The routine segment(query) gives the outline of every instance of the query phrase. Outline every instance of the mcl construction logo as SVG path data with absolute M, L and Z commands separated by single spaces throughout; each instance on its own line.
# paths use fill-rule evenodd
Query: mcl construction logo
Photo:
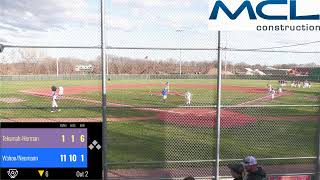
M 209 0 L 209 6 L 210 10 L 209 19 L 209 28 L 213 30 L 232 30 L 261 31 L 293 31 L 300 32 L 312 31 L 310 32 L 319 31 L 320 33 L 320 0 Z

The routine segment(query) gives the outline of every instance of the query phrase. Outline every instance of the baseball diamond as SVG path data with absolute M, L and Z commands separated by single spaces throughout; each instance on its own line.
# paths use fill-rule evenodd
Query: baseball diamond
M 214 152 L 214 143 L 211 138 L 215 133 L 215 128 L 216 111 L 214 105 L 216 101 L 216 81 L 212 79 L 200 80 L 179 80 L 171 79 L 170 84 L 170 90 L 166 103 L 162 102 L 161 91 L 165 81 L 161 80 L 114 80 L 108 83 L 107 87 L 108 93 L 108 107 L 107 111 L 108 129 L 108 139 L 110 168 L 115 170 L 131 168 L 130 164 L 120 162 L 140 162 L 194 160 L 211 160 Z M 248 152 L 260 157 L 276 158 L 281 157 L 291 157 L 295 155 L 309 157 L 314 155 L 315 137 L 311 136 L 316 130 L 316 122 L 319 117 L 316 107 L 290 107 L 268 106 L 270 105 L 293 104 L 301 104 L 318 105 L 314 99 L 319 97 L 319 83 L 313 82 L 313 88 L 303 88 L 285 87 L 284 92 L 277 94 L 273 100 L 268 92 L 268 83 L 275 87 L 279 85 L 277 81 L 253 80 L 237 80 L 225 79 L 222 88 L 222 104 L 230 106 L 222 109 L 221 120 L 222 134 L 221 149 L 224 159 L 233 159 L 239 156 L 245 156 Z M 79 81 L 75 80 L 56 80 L 54 81 L 24 81 L 23 86 L 17 81 L 1 81 L 4 89 L 0 94 L 0 98 L 9 98 L 24 99 L 13 104 L 1 101 L 1 107 L 20 107 L 13 110 L 0 109 L 1 122 L 64 122 L 101 121 L 101 112 L 99 106 L 101 102 L 101 90 L 98 80 Z M 50 113 L 51 99 L 51 84 L 64 86 L 64 97 L 58 97 L 60 112 Z M 188 91 L 192 93 L 192 107 L 186 107 L 184 93 Z M 280 160 L 276 161 L 263 161 L 267 165 L 285 165 L 286 161 Z M 309 165 L 311 161 L 307 159 L 303 161 L 293 161 L 294 164 L 300 164 L 301 168 Z M 213 164 L 204 162 L 194 163 L 198 168 L 211 166 Z M 197 149 L 186 154 L 184 149 L 187 145 Z M 247 149 L 248 137 L 251 142 L 256 142 L 256 146 Z M 134 167 L 144 168 L 144 164 L 134 164 Z M 246 108 L 246 105 L 258 105 L 254 108 Z M 161 168 L 164 164 L 152 165 Z M 207 106 L 207 108 L 197 108 L 197 106 Z M 268 129 L 262 134 L 261 129 Z M 298 130 L 302 133 L 293 133 Z M 276 168 L 270 170 L 276 172 Z M 290 140 L 290 144 L 285 143 Z M 93 107 L 89 109 L 85 107 Z

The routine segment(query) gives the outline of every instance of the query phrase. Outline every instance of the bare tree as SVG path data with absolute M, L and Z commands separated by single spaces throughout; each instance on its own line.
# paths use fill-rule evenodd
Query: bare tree
M 39 74 L 39 71 L 40 69 L 38 65 L 39 65 L 39 61 L 44 57 L 44 53 L 41 51 L 36 50 L 32 49 L 19 49 L 18 52 L 21 58 L 24 65 L 24 68 L 27 72 L 27 74 Z

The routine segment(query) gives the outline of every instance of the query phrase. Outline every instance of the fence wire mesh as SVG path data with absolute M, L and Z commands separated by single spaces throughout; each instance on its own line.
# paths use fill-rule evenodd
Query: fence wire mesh
M 161 1 L 149 2 L 143 1 L 108 1 L 106 10 L 108 13 L 106 26 L 107 32 L 107 115 L 106 140 L 107 148 L 105 156 L 108 179 L 181 179 L 188 176 L 193 176 L 199 179 L 213 179 L 216 174 L 215 165 L 219 163 L 219 178 L 230 177 L 230 171 L 226 165 L 240 163 L 245 156 L 252 155 L 258 158 L 258 162 L 269 175 L 315 175 L 319 168 L 319 112 L 320 96 L 319 43 L 289 47 L 290 45 L 313 41 L 308 37 L 294 35 L 227 32 L 222 32 L 221 42 L 222 84 L 221 107 L 220 160 L 216 162 L 217 152 L 216 145 L 217 106 L 218 50 L 217 33 L 208 31 L 203 24 L 193 28 L 193 22 L 204 15 L 200 13 L 194 15 L 192 21 L 181 21 L 197 1 L 189 1 L 181 6 L 176 6 L 180 1 L 165 2 Z M 100 11 L 99 1 L 72 1 L 57 7 L 52 1 L 46 1 L 44 8 L 36 11 L 30 6 L 20 7 L 52 23 L 41 25 L 52 27 L 47 32 L 27 30 L 27 36 L 39 37 L 35 39 L 20 36 L 8 28 L 0 30 L 0 37 L 8 36 L 9 40 L 0 39 L 0 43 L 4 45 L 4 50 L 0 55 L 0 122 L 100 122 L 102 118 L 101 102 L 102 98 L 101 90 L 102 70 L 99 42 L 100 34 L 99 16 L 96 12 Z M 52 10 L 48 7 L 56 7 L 58 20 L 52 22 L 41 13 Z M 52 109 L 52 85 L 56 87 L 58 109 Z M 123 19 L 125 13 L 119 10 L 124 7 L 128 9 L 129 19 Z M 11 14 L 0 13 L 0 17 L 18 18 Z M 12 10 L 11 1 L 4 1 L 8 11 Z M 199 13 L 205 7 L 195 6 Z M 63 29 L 72 26 L 71 30 L 63 33 Z M 152 10 L 143 10 L 143 3 Z M 295 42 L 289 41 L 292 36 L 296 37 Z M 25 1 L 19 1 L 23 4 L 32 4 Z M 48 34 L 51 38 L 45 39 Z

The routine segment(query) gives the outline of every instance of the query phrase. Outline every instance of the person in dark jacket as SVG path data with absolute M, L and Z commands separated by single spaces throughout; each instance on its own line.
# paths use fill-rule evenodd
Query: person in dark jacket
M 242 163 L 242 164 L 247 172 L 247 174 L 244 178 L 244 180 L 266 180 L 266 174 L 262 168 L 258 166 L 256 158 L 252 156 L 249 156 L 245 158 L 244 159 Z
M 227 166 L 229 167 L 229 168 L 231 172 L 231 174 L 234 179 L 235 180 L 243 180 L 244 169 L 243 165 L 239 164 L 232 164 Z
M 195 178 L 191 176 L 187 177 L 182 180 L 195 180 Z

